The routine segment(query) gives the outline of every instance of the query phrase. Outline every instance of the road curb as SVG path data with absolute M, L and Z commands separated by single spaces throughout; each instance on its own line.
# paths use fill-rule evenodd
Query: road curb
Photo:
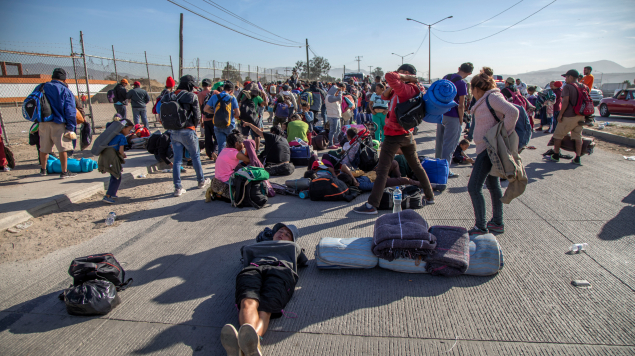
M 108 188 L 109 181 L 107 179 L 105 182 L 95 183 L 81 189 L 67 193 L 52 197 L 35 207 L 28 210 L 17 211 L 10 215 L 0 218 L 0 230 L 4 230 L 28 220 L 32 218 L 58 211 L 72 204 L 77 203 L 95 194 Z M 122 175 L 122 183 L 128 181 L 135 179 L 140 175 L 150 173 L 157 172 L 163 169 L 163 163 L 155 163 L 145 167 L 139 167 L 127 172 Z
M 606 132 L 584 128 L 583 130 L 583 134 L 589 136 L 593 136 L 604 140 L 610 142 L 627 145 L 635 147 L 635 139 L 625 137 L 613 134 Z

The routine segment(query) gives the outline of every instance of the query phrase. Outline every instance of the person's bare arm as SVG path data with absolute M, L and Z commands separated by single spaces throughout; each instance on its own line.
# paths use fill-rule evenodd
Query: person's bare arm
M 119 152 L 123 158 L 127 158 L 127 156 L 124 151 L 124 147 L 122 146 L 119 147 Z
M 569 105 L 569 98 L 568 96 L 566 97 L 562 97 L 562 106 L 557 119 L 559 121 L 557 122 L 562 122 L 563 116 L 563 115 L 565 111 Z
M 204 112 L 209 114 L 213 114 L 214 112 L 213 113 L 213 108 L 210 106 L 206 104 L 204 108 Z
M 235 118 L 239 118 L 240 116 L 240 112 L 239 108 L 235 108 L 234 111 L 234 116 Z
M 250 162 L 250 160 L 248 156 L 247 156 L 241 152 L 239 152 L 236 157 L 240 160 L 246 164 L 249 164 Z
M 259 136 L 263 138 L 264 138 L 263 131 L 261 130 L 257 127 L 250 123 L 244 122 L 243 121 L 243 126 L 249 126 L 253 132 L 254 132 Z

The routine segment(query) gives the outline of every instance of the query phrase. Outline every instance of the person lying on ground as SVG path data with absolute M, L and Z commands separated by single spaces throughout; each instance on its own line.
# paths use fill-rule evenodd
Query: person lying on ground
M 306 266 L 308 260 L 304 253 L 297 243 L 299 232 L 296 226 L 278 223 L 273 228 L 273 236 L 271 240 L 264 240 L 241 248 L 243 268 L 236 277 L 235 303 L 239 311 L 239 321 L 240 327 L 238 331 L 232 324 L 226 324 L 221 331 L 221 343 L 229 356 L 248 355 L 262 355 L 261 341 L 267 330 L 271 319 L 279 318 L 285 313 L 284 308 L 292 297 L 299 277 L 297 271 L 298 267 Z M 262 240 L 261 236 L 267 238 L 267 228 L 264 235 L 262 232 L 256 240 Z
M 228 182 L 235 169 L 241 162 L 247 165 L 250 163 L 250 159 L 243 151 L 244 148 L 243 143 L 244 138 L 243 137 L 239 130 L 235 129 L 227 136 L 226 146 L 217 157 L 215 168 L 215 175 L 210 184 L 210 189 L 215 193 L 225 198 L 230 199 Z
M 261 162 L 266 165 L 269 164 L 273 164 L 288 163 L 290 160 L 290 148 L 279 127 L 275 126 L 271 127 L 269 133 L 267 133 L 252 124 L 244 122 L 243 125 L 249 126 L 254 133 L 265 139 L 265 147 L 260 157 Z

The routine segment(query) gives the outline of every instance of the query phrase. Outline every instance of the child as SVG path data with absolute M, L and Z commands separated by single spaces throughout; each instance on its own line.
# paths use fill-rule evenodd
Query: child
M 127 143 L 127 137 L 134 126 L 132 122 L 128 119 L 124 119 L 120 122 L 124 123 L 124 127 L 122 128 L 120 133 L 115 136 L 108 144 L 109 148 L 107 148 L 100 153 L 99 161 L 104 163 L 104 165 L 110 168 L 119 166 L 125 162 L 126 155 L 124 152 L 124 147 Z M 106 194 L 102 199 L 103 203 L 114 204 L 117 198 L 116 194 L 121 183 L 122 173 L 121 175 L 122 168 L 117 175 L 117 172 L 110 171 L 110 182 Z M 112 164 L 109 162 L 118 158 L 120 164 Z M 116 156 L 113 155 L 113 149 L 116 153 Z
M 310 107 L 309 105 L 305 103 L 306 104 L 302 104 L 302 120 L 308 124 L 309 126 L 309 135 L 307 136 L 311 136 L 311 134 L 314 130 L 313 126 L 314 118 L 314 113 L 310 111 Z M 311 144 L 310 138 L 308 138 L 309 140 L 308 144 Z
M 242 162 L 246 165 L 250 164 L 250 159 L 242 152 L 244 148 L 243 143 L 244 138 L 238 129 L 234 129 L 227 137 L 226 145 L 217 158 L 215 168 L 215 175 L 211 182 L 209 189 L 214 196 L 219 196 L 226 199 L 230 199 L 228 182 L 236 167 Z
M 308 260 L 301 248 L 296 243 L 299 236 L 298 228 L 293 225 L 278 223 L 272 229 L 268 228 L 258 236 L 255 244 L 248 245 L 241 247 L 243 268 L 236 278 L 235 304 L 239 311 L 239 322 L 241 326 L 238 332 L 232 324 L 226 324 L 221 331 L 221 343 L 229 356 L 244 355 L 248 356 L 263 355 L 260 342 L 267 329 L 271 318 L 278 318 L 282 316 L 285 307 L 292 297 L 299 277 L 297 271 L 298 267 L 306 266 Z
M 470 142 L 466 139 L 462 139 L 456 149 L 453 155 L 452 161 L 457 164 L 465 164 L 469 163 L 473 164 L 474 160 L 468 156 L 465 152 L 469 147 L 470 146 Z
M 535 107 L 536 105 L 537 100 L 538 96 L 536 95 L 535 94 L 536 90 L 536 86 L 531 86 L 527 88 L 528 95 L 527 99 L 529 103 Z M 536 109 L 531 109 L 533 110 L 528 110 L 528 113 L 532 130 L 533 132 L 534 126 L 534 121 Z

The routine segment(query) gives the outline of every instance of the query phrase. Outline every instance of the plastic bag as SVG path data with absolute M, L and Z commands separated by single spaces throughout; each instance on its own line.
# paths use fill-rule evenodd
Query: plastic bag
M 120 303 L 120 299 L 117 293 L 115 285 L 109 281 L 99 280 L 90 280 L 78 285 L 72 286 L 65 290 L 62 295 L 66 305 L 67 312 L 72 315 L 106 315 Z

